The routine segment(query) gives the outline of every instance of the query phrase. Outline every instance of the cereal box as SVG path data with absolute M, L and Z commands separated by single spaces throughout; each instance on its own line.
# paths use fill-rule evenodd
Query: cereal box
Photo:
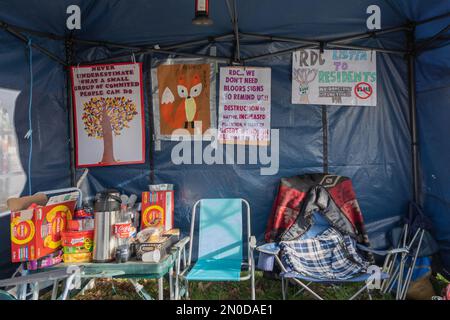
M 165 187 L 168 185 L 157 185 L 155 186 L 150 186 L 152 191 L 142 193 L 142 197 L 141 230 L 150 227 L 162 227 L 165 232 L 173 228 L 174 202 L 174 190 L 170 187 Z
M 11 244 L 12 262 L 19 262 L 35 260 L 39 259 L 56 251 L 61 248 L 61 232 L 65 230 L 68 219 L 72 219 L 76 201 L 65 201 L 67 202 L 56 203 L 51 205 L 39 206 L 27 210 L 23 210 L 11 213 L 11 222 L 10 226 L 11 232 Z

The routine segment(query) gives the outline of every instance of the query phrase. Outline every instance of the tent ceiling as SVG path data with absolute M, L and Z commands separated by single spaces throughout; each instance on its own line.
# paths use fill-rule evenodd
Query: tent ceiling
M 63 35 L 68 33 L 66 26 L 66 7 L 72 4 L 79 4 L 82 12 L 82 29 L 75 32 L 76 37 L 136 44 L 151 43 L 164 43 L 232 32 L 232 27 L 225 0 L 211 0 L 211 16 L 215 24 L 210 27 L 195 26 L 191 24 L 193 13 L 193 0 L 170 0 L 160 1 L 138 0 L 131 1 L 117 0 L 77 0 L 44 1 L 32 0 L 0 0 L 0 19 L 11 24 L 42 31 Z M 366 8 L 373 3 L 379 5 L 382 12 L 382 29 L 404 24 L 409 20 L 419 20 L 450 12 L 450 6 L 447 1 L 434 0 L 430 1 L 408 0 L 364 0 L 360 1 L 348 0 L 327 0 L 309 1 L 287 0 L 278 1 L 264 0 L 238 0 L 239 29 L 244 32 L 254 32 L 316 39 L 334 36 L 343 36 L 366 31 Z
M 239 41 L 256 40 L 289 42 L 290 38 L 313 40 L 316 44 L 301 43 L 305 46 L 318 48 L 324 45 L 317 41 L 327 41 L 326 48 L 345 48 L 352 49 L 383 48 L 384 52 L 404 54 L 406 49 L 406 39 L 395 34 L 384 34 L 381 42 L 374 38 L 370 41 L 346 43 L 346 47 L 342 47 L 342 43 L 332 45 L 329 41 L 367 32 L 366 23 L 366 9 L 369 5 L 378 4 L 382 10 L 382 30 L 408 25 L 409 20 L 417 21 L 430 18 L 425 12 L 432 12 L 436 15 L 450 13 L 450 8 L 438 1 L 427 1 L 428 6 L 424 7 L 424 1 L 372 1 L 367 0 L 355 2 L 350 0 L 345 0 L 338 3 L 332 0 L 324 0 L 312 2 L 289 0 L 280 1 L 260 0 L 237 1 L 232 0 L 212 1 L 210 15 L 214 20 L 214 25 L 209 27 L 191 25 L 193 2 L 176 0 L 158 1 L 137 0 L 132 3 L 123 0 L 95 1 L 90 0 L 76 1 L 41 2 L 34 0 L 0 1 L 0 20 L 9 25 L 22 27 L 26 29 L 54 34 L 56 39 L 62 39 L 69 34 L 77 39 L 89 40 L 83 45 L 100 46 L 96 41 L 108 42 L 107 47 L 119 49 L 132 50 L 136 53 L 148 53 L 155 52 L 154 47 L 165 49 L 162 53 L 171 53 L 171 44 L 186 40 L 196 42 L 200 39 L 211 39 L 218 36 L 238 34 L 244 38 Z M 449 18 L 433 22 L 434 27 L 418 28 L 419 38 L 428 32 L 431 39 L 422 41 L 420 48 L 430 47 L 434 40 L 448 40 L 448 26 L 433 33 L 434 29 L 448 22 Z M 82 14 L 81 30 L 69 31 L 65 28 L 66 8 L 72 4 L 79 4 Z M 247 62 L 254 61 L 254 57 L 240 57 L 239 42 L 233 58 Z M 62 59 L 36 44 L 33 45 L 62 64 Z M 9 29 L 14 36 L 26 41 L 24 34 L 18 34 L 16 30 Z M 237 21 L 233 21 L 233 3 L 237 4 L 236 16 Z M 267 38 L 250 37 L 251 34 L 265 35 Z M 272 51 L 259 55 L 263 57 L 274 55 Z M 228 57 L 224 57 L 223 62 L 231 62 Z M 111 43 L 119 44 L 124 47 L 111 46 Z M 298 45 L 291 48 L 296 49 L 303 47 Z M 232 41 L 232 37 L 222 39 Z M 151 48 L 142 48 L 143 44 Z M 277 39 L 266 36 L 280 37 Z M 283 51 L 290 52 L 289 48 Z

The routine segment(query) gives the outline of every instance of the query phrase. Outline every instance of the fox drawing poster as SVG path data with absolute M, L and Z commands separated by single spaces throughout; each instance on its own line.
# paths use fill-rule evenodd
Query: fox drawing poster
M 214 100 L 215 101 L 214 93 L 215 87 L 213 67 L 210 63 L 181 63 L 174 60 L 169 63 L 161 64 L 152 70 L 152 77 L 154 85 L 154 108 L 156 132 L 160 139 L 169 139 L 173 132 L 178 129 L 184 129 L 189 135 L 193 135 L 197 133 L 202 134 L 213 126 L 212 109 L 215 110 Z

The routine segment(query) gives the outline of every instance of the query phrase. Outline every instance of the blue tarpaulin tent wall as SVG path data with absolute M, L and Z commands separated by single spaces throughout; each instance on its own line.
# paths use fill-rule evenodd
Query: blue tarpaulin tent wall
M 450 49 L 449 42 L 450 32 L 449 28 L 450 18 L 447 18 L 425 24 L 417 28 L 416 37 L 418 42 L 427 42 L 423 40 L 440 34 L 429 50 L 418 53 L 416 60 L 417 78 L 416 84 L 417 92 L 417 103 L 419 126 L 419 135 L 422 175 L 422 200 L 426 213 L 432 218 L 435 238 L 439 241 L 442 261 L 448 273 L 450 269 L 450 149 L 449 133 L 450 105 Z M 420 11 L 420 19 L 426 19 L 450 11 L 450 2 L 442 1 L 440 5 L 428 11 Z
M 329 172 L 350 177 L 353 182 L 372 242 L 376 246 L 385 246 L 384 233 L 406 213 L 408 203 L 413 197 L 413 185 L 408 87 L 408 65 L 404 55 L 378 52 L 377 57 L 378 87 L 378 102 L 376 107 L 291 105 L 291 53 L 247 62 L 246 65 L 265 66 L 272 68 L 271 128 L 280 129 L 280 170 L 275 176 L 261 176 L 257 165 L 174 165 L 170 158 L 173 142 L 163 141 L 159 152 L 153 145 L 150 67 L 154 61 L 168 56 L 157 53 L 149 55 L 137 54 L 136 59 L 144 63 L 147 151 L 145 164 L 91 169 L 83 188 L 90 196 L 107 187 L 140 194 L 150 183 L 174 183 L 176 192 L 175 224 L 186 232 L 190 222 L 190 208 L 199 198 L 244 197 L 252 206 L 253 231 L 261 241 L 280 178 L 310 172 L 323 171 L 324 162 L 328 162 Z M 65 61 L 68 57 L 63 36 L 133 45 L 165 45 L 230 33 L 233 29 L 225 1 L 211 1 L 211 13 L 215 25 L 208 27 L 192 26 L 193 1 L 177 0 L 157 1 L 137 0 L 132 2 L 122 0 L 44 1 L 0 1 L 0 20 L 9 24 L 58 35 L 57 39 L 49 39 L 23 30 L 34 43 L 47 49 Z M 333 39 L 366 32 L 366 8 L 373 3 L 381 7 L 383 29 L 405 25 L 409 21 L 418 21 L 450 12 L 448 1 L 342 1 L 248 0 L 238 2 L 238 25 L 241 32 L 320 40 Z M 422 53 L 416 58 L 417 100 L 422 181 L 422 200 L 435 225 L 435 236 L 439 240 L 444 259 L 450 267 L 450 182 L 448 165 L 450 157 L 448 133 L 450 66 L 448 43 L 441 39 L 439 47 Z M 35 48 L 33 52 L 33 130 L 32 191 L 65 187 L 71 184 L 69 101 L 65 68 Z M 29 141 L 24 137 L 28 129 L 28 103 L 30 88 L 29 59 L 27 45 L 6 30 L 0 33 L 0 87 L 21 91 L 16 103 L 15 122 L 23 167 L 28 167 Z M 114 48 L 104 45 L 74 41 L 72 64 L 95 62 L 119 55 L 124 56 L 110 61 L 131 61 L 131 50 Z M 243 59 L 291 48 L 292 44 L 279 41 L 241 41 L 240 52 Z M 351 42 L 355 45 L 404 50 L 406 45 L 405 31 Z M 208 55 L 211 47 L 216 46 L 218 56 L 233 57 L 234 43 L 217 41 L 186 48 L 182 51 Z M 448 18 L 418 26 L 416 32 L 417 43 L 431 37 L 450 23 Z M 73 4 L 80 5 L 82 14 L 82 28 L 73 32 L 66 29 L 66 7 Z M 0 232 L 0 271 L 8 270 L 9 250 L 9 232 Z M 1 219 L 0 230 L 9 230 L 9 220 Z M 324 151 L 324 143 L 328 148 L 327 155 Z M 76 177 L 83 172 L 77 169 Z

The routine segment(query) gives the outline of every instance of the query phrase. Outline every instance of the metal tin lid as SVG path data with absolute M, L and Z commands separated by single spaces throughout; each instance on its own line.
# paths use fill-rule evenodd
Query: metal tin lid
M 94 206 L 94 211 L 97 212 L 101 212 L 116 211 L 120 210 L 120 206 L 121 202 L 120 198 L 120 194 L 117 190 L 113 189 L 107 189 L 103 191 L 96 194 Z

